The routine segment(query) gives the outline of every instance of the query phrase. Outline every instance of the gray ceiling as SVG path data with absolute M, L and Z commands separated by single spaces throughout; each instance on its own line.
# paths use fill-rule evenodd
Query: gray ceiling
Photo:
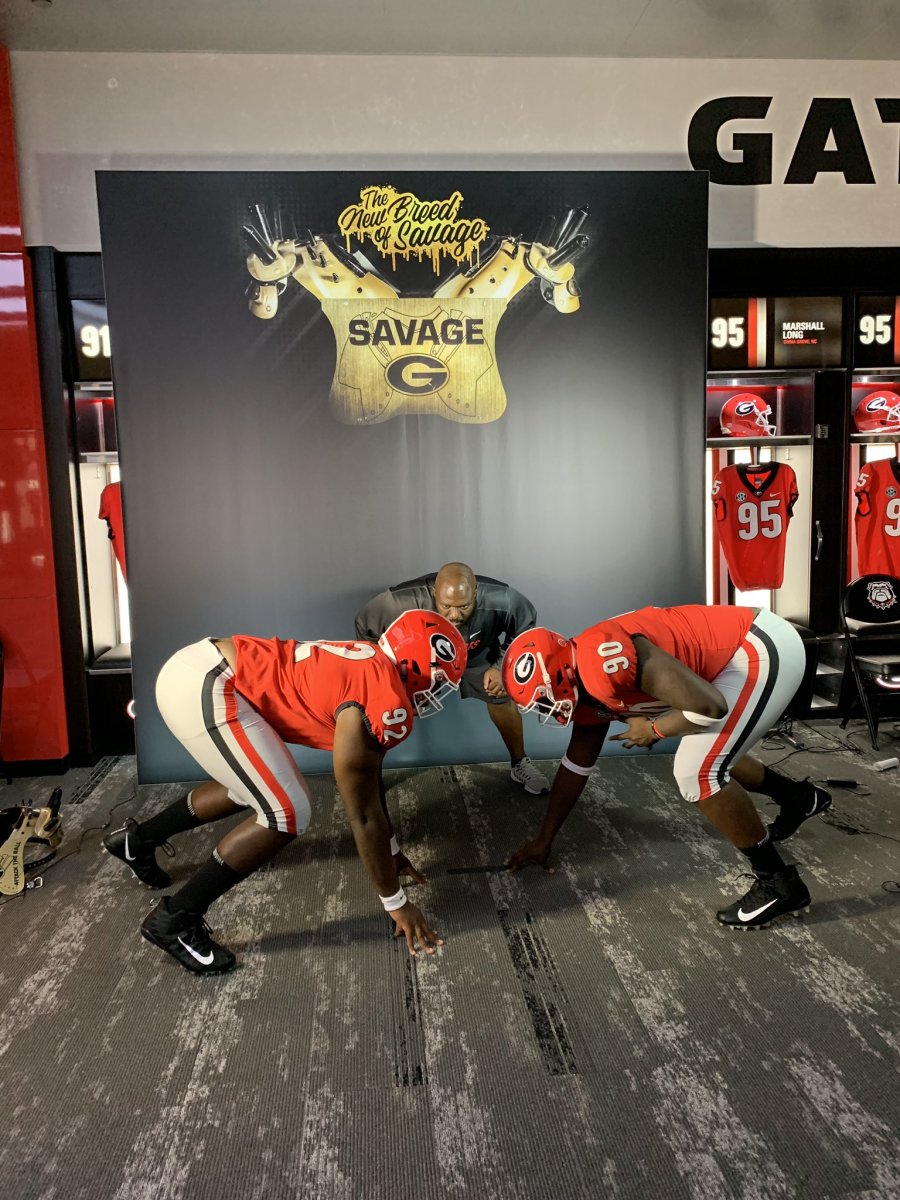
M 724 58 L 897 60 L 900 56 L 900 0 L 539 0 L 308 0 L 55 0 L 49 5 L 26 0 L 0 0 L 0 42 L 12 50 L 260 53 L 638 57 L 645 58 Z

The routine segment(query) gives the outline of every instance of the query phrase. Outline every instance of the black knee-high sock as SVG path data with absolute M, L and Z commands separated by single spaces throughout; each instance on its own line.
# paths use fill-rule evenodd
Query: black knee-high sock
M 174 834 L 194 828 L 204 823 L 194 813 L 191 807 L 189 793 L 146 821 L 139 824 L 138 830 L 141 838 L 155 846 L 160 845 Z
M 754 790 L 770 797 L 780 806 L 800 804 L 808 806 L 814 793 L 814 786 L 809 780 L 797 781 L 779 773 L 768 767 L 764 767 L 764 775 L 762 783 Z
M 754 873 L 759 876 L 766 876 L 774 874 L 784 869 L 785 864 L 776 846 L 768 835 L 757 845 L 742 849 L 741 853 L 747 858 Z
M 194 915 L 203 915 L 212 903 L 252 872 L 238 872 L 226 864 L 217 851 L 213 851 L 211 858 L 196 871 L 180 890 L 168 898 L 168 907 L 171 912 L 186 911 Z

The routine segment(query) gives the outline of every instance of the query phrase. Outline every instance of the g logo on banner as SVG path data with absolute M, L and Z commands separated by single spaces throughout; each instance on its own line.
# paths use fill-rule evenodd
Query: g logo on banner
M 410 354 L 398 358 L 389 364 L 385 372 L 385 376 L 392 389 L 407 395 L 427 395 L 440 390 L 449 381 L 449 371 L 442 359 L 426 354 Z

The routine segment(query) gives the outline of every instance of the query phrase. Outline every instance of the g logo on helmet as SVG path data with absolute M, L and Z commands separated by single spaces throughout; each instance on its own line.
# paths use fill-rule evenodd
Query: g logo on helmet
M 736 405 L 735 412 L 737 415 L 744 416 L 752 415 L 757 410 L 755 402 L 745 401 Z
M 875 608 L 882 610 L 889 608 L 898 603 L 892 584 L 884 580 L 867 584 L 867 594 L 870 605 Z
M 521 685 L 527 683 L 534 673 L 536 665 L 536 660 L 533 653 L 529 652 L 519 656 L 514 665 L 513 670 L 513 675 L 516 682 Z
M 385 372 L 386 380 L 394 390 L 407 395 L 426 395 L 439 391 L 449 380 L 449 370 L 442 360 L 434 356 L 420 353 L 401 356 L 391 362 Z
M 434 655 L 440 660 L 447 663 L 452 663 L 455 659 L 456 655 L 456 651 L 451 641 L 444 634 L 433 634 L 431 638 L 431 645 Z

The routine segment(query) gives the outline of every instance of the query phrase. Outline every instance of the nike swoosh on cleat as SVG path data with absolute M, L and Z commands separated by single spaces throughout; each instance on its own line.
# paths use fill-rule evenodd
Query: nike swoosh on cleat
M 130 862 L 135 861 L 136 858 L 137 857 L 129 854 L 129 844 L 128 835 L 126 832 L 124 851 L 124 856 L 126 861 Z
M 212 964 L 214 958 L 214 954 L 211 950 L 208 955 L 204 956 L 199 953 L 178 936 L 177 940 L 183 947 L 190 954 L 202 965 L 208 965 Z
M 772 901 L 768 902 L 759 908 L 749 913 L 745 913 L 742 908 L 739 908 L 737 915 L 740 920 L 744 921 L 748 921 L 753 919 L 761 914 L 774 904 L 777 903 L 777 899 L 773 899 Z

